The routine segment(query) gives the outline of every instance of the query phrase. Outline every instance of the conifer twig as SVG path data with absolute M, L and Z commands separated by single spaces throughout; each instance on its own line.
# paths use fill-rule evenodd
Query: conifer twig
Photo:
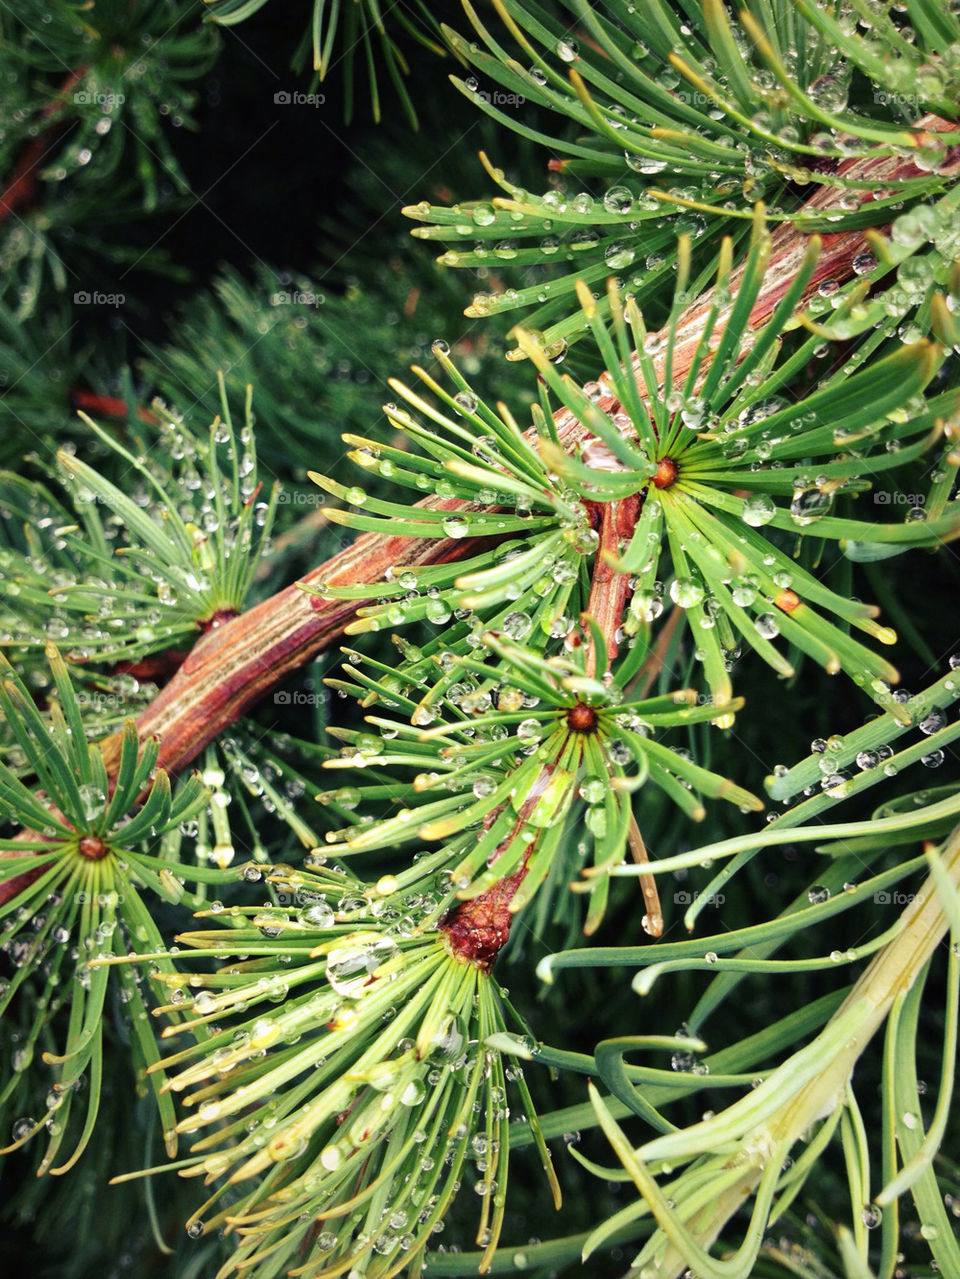
M 159 766 L 174 772 L 188 763 L 229 724 L 311 657 L 335 642 L 357 609 L 352 601 L 324 600 L 292 586 L 202 636 L 181 668 L 138 719 L 141 740 L 156 733 L 161 739 Z M 387 568 L 461 559 L 477 550 L 475 539 L 432 541 L 364 534 L 342 552 L 301 579 L 306 584 L 371 582 L 380 579 Z M 768 320 L 793 279 L 809 240 L 788 221 L 772 232 L 769 265 L 749 322 L 756 328 Z M 853 274 L 853 260 L 869 247 L 862 231 L 823 234 L 820 255 L 804 296 L 810 296 L 825 280 L 847 281 Z M 672 371 L 675 382 L 685 376 L 695 355 L 712 302 L 709 290 L 681 314 L 673 346 Z M 918 173 L 910 161 L 896 155 L 846 161 L 837 168 L 845 177 L 875 184 L 863 199 L 877 199 L 886 184 Z M 572 452 L 585 430 L 571 411 L 562 408 L 555 415 L 555 427 L 563 447 Z M 812 216 L 823 213 L 840 194 L 834 188 L 820 186 L 803 208 Z M 943 174 L 960 172 L 960 147 L 951 148 L 943 160 Z M 104 758 L 110 768 L 117 763 L 119 738 L 104 741 Z M 917 125 L 918 134 L 948 127 L 936 117 L 926 116 Z M 603 412 L 617 412 L 617 402 L 611 394 L 597 401 Z M 465 509 L 466 503 L 454 499 L 438 504 L 443 509 Z M 653 357 L 658 376 L 664 376 L 664 355 Z M 731 298 L 735 297 L 739 276 L 736 270 L 729 280 Z M 717 321 L 718 333 L 726 322 L 723 310 Z M 437 508 L 435 499 L 427 498 L 420 505 Z

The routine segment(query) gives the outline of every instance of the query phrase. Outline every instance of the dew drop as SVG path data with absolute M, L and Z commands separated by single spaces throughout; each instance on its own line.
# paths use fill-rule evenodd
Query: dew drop
M 929 736 L 939 731 L 945 727 L 947 723 L 947 716 L 940 710 L 934 707 L 920 723 L 918 727 L 922 733 Z
M 333 925 L 335 918 L 334 911 L 325 900 L 313 901 L 298 912 L 298 919 L 310 928 L 325 929 Z
M 702 602 L 705 593 L 703 586 L 691 579 L 677 578 L 672 582 L 669 591 L 670 597 L 680 608 L 688 608 L 693 607 Z
M 621 186 L 614 186 L 607 191 L 603 198 L 604 207 L 609 212 L 619 214 L 625 214 L 629 212 L 633 204 L 633 194 L 628 188 Z
M 464 390 L 455 395 L 454 402 L 460 412 L 466 414 L 472 414 L 476 412 L 479 402 L 477 396 L 471 392 Z
M 767 639 L 772 639 L 779 635 L 780 631 L 779 622 L 775 614 L 767 612 L 757 616 L 754 622 L 754 627 L 760 636 Z
M 402 1105 L 410 1107 L 418 1105 L 423 1101 L 426 1095 L 426 1087 L 422 1080 L 415 1079 L 410 1081 L 401 1093 L 399 1100 Z
M 767 524 L 774 519 L 777 512 L 776 505 L 771 497 L 765 494 L 754 494 L 745 501 L 742 512 L 742 520 L 752 527 L 760 527 Z

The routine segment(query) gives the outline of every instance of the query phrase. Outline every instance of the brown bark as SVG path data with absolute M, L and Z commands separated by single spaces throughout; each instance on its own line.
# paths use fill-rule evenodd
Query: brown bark
M 323 599 L 293 584 L 249 610 L 208 630 L 200 637 L 179 669 L 137 721 L 141 739 L 154 735 L 160 738 L 158 766 L 173 772 L 190 761 L 229 724 L 305 662 L 337 640 L 357 610 L 357 602 Z M 415 538 L 364 534 L 338 555 L 300 579 L 307 586 L 352 584 L 382 580 L 385 570 L 413 564 L 435 564 L 476 552 L 479 539 L 421 541 Z M 116 733 L 101 744 L 108 770 L 113 771 L 119 760 L 120 736 Z M 419 504 L 434 509 L 464 509 L 465 503 L 432 499 Z
M 606 653 L 597 653 L 591 642 L 586 661 L 586 673 L 590 678 L 601 674 L 616 660 L 618 648 L 617 635 L 630 596 L 629 577 L 613 568 L 607 557 L 618 556 L 632 535 L 642 506 L 642 495 L 633 494 L 623 499 L 600 504 L 588 503 L 588 510 L 597 507 L 600 540 L 594 566 L 586 612 L 597 622 L 606 641 Z

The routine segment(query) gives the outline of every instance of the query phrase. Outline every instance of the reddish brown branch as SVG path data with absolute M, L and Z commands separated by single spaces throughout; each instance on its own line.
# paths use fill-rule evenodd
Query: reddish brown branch
M 511 926 L 519 901 L 514 905 L 514 900 L 525 877 L 541 831 L 524 847 L 519 867 L 512 873 L 498 880 L 483 893 L 459 903 L 448 911 L 439 922 L 451 952 L 462 960 L 473 963 L 485 971 L 490 971 L 498 953 L 507 942 Z M 555 774 L 553 765 L 548 763 L 543 765 L 518 810 L 513 826 L 490 857 L 490 864 L 494 864 L 515 841 L 532 815 Z M 489 829 L 502 810 L 502 806 L 488 814 L 483 821 L 483 829 Z
M 0 225 L 11 214 L 32 201 L 39 169 L 50 148 L 54 136 L 61 128 L 60 122 L 54 121 L 49 124 L 38 137 L 27 146 L 12 175 L 0 193 Z M 49 118 L 62 106 L 66 96 L 75 83 L 86 75 L 87 67 L 78 67 L 66 77 L 56 95 L 43 109 L 42 118 Z
M 168 684 L 139 717 L 138 728 L 142 740 L 155 734 L 161 740 L 158 766 L 173 771 L 186 765 L 227 726 L 291 673 L 342 636 L 345 626 L 355 617 L 358 602 L 324 599 L 293 585 L 202 635 Z M 382 580 L 386 570 L 414 564 L 436 564 L 477 551 L 478 539 L 424 541 L 417 538 L 364 534 L 345 550 L 300 580 L 307 586 L 354 584 Z M 108 770 L 113 771 L 119 762 L 120 736 L 116 734 L 101 743 Z M 423 502 L 435 509 L 463 509 L 463 502 Z
M 641 495 L 631 495 L 625 499 L 599 504 L 600 538 L 591 583 L 586 612 L 597 622 L 606 641 L 606 653 L 596 653 L 591 642 L 587 653 L 586 674 L 591 677 L 603 672 L 616 658 L 618 649 L 617 633 L 622 621 L 630 594 L 629 577 L 613 567 L 609 559 L 619 557 L 633 533 L 642 503 Z
M 130 407 L 124 399 L 76 387 L 70 390 L 70 405 L 76 411 L 82 410 L 93 415 L 121 420 L 129 417 Z M 149 424 L 156 424 L 159 420 L 158 415 L 151 410 L 137 406 L 136 415 L 139 420 Z

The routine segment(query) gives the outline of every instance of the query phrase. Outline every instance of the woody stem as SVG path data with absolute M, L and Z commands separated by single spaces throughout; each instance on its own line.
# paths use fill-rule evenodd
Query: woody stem
M 585 612 L 597 622 L 606 642 L 606 653 L 596 653 L 592 642 L 586 654 L 586 674 L 593 678 L 616 659 L 618 648 L 617 633 L 621 625 L 630 594 L 629 577 L 615 568 L 612 562 L 621 554 L 621 548 L 631 537 L 642 506 L 642 495 L 631 495 L 621 500 L 608 502 L 599 506 L 600 539 L 594 564 L 589 596 Z

